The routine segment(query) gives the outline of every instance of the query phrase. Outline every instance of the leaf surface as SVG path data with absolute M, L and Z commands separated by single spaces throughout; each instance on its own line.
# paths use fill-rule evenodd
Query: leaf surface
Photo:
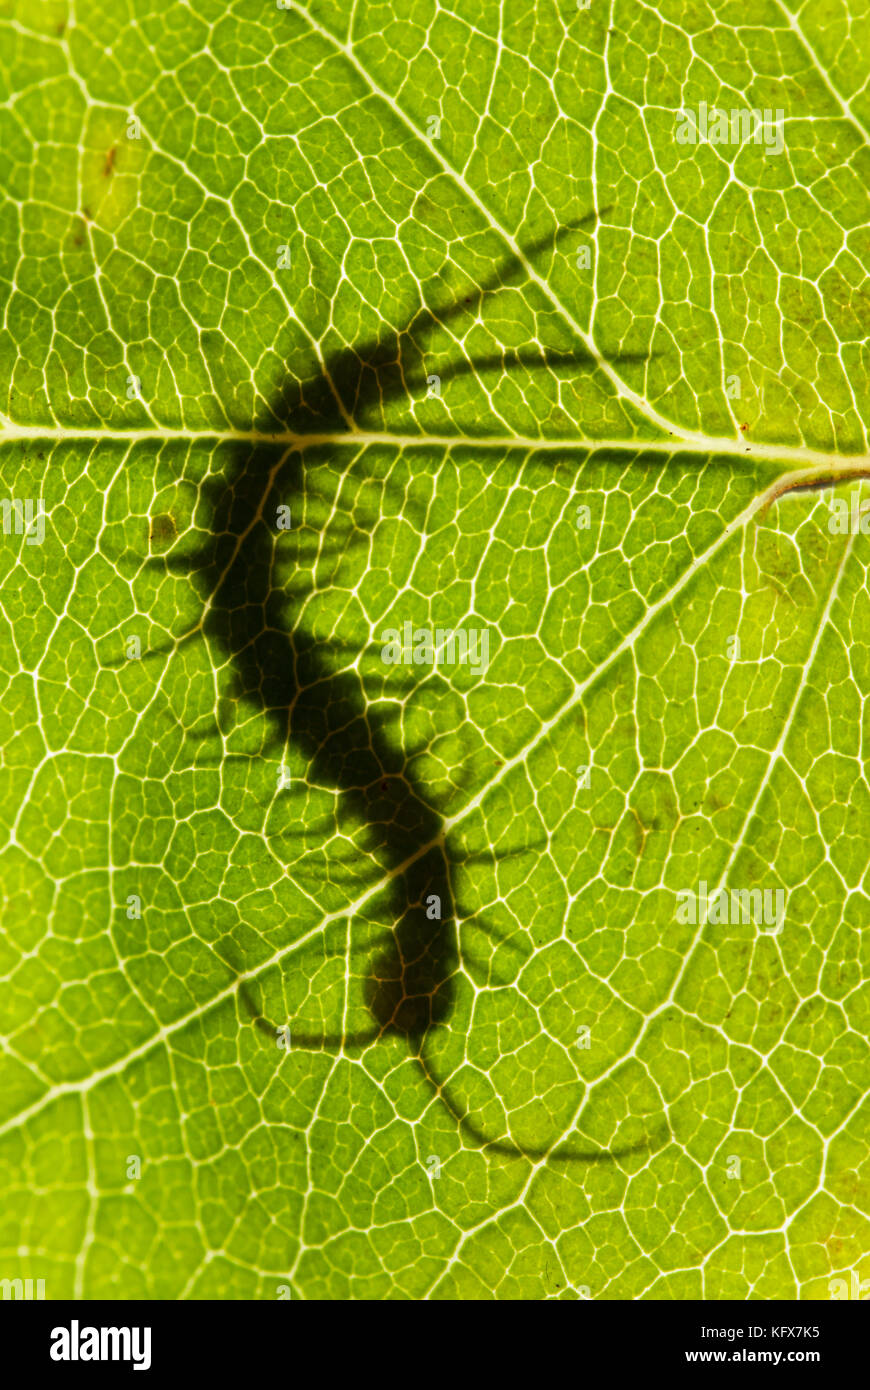
M 829 1298 L 832 1279 L 869 1274 L 866 714 L 870 672 L 867 534 L 832 524 L 832 503 L 867 505 L 869 100 L 861 64 L 870 36 L 860 5 L 715 4 L 427 3 L 197 4 L 13 4 L 0 14 L 1 495 L 45 501 L 44 543 L 7 529 L 0 545 L 0 777 L 2 1274 L 45 1279 L 49 1298 Z M 677 112 L 707 107 L 782 112 L 783 148 L 678 143 Z M 489 633 L 486 667 L 384 663 L 385 633 L 405 627 Z M 782 931 L 743 921 L 680 921 L 680 893 L 782 890 Z

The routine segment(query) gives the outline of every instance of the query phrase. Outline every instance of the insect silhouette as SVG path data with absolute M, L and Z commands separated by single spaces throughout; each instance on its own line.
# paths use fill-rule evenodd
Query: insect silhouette
M 368 963 L 364 983 L 368 1025 L 351 1033 L 289 1031 L 292 1048 L 352 1048 L 390 1037 L 402 1040 L 471 1142 L 492 1151 L 534 1158 L 548 1152 L 488 1138 L 450 1098 L 449 1089 L 437 1076 L 427 1046 L 450 1022 L 460 961 L 448 846 L 438 810 L 410 770 L 396 736 L 395 715 L 386 702 L 368 701 L 355 661 L 359 653 L 323 639 L 306 627 L 304 610 L 310 566 L 304 529 L 279 532 L 274 521 L 281 506 L 297 515 L 312 457 L 340 468 L 357 431 L 413 385 L 425 395 L 425 347 L 430 331 L 459 315 L 478 312 L 485 299 L 526 276 L 520 257 L 507 257 L 481 286 L 461 293 L 439 309 L 418 308 L 401 333 L 393 332 L 337 351 L 288 380 L 280 398 L 270 405 L 275 437 L 234 443 L 218 478 L 203 485 L 204 513 L 209 521 L 195 552 L 174 546 L 153 564 L 190 578 L 204 604 L 196 629 L 179 640 L 202 638 L 232 669 L 232 698 L 257 712 L 265 728 L 264 752 L 281 759 L 289 748 L 306 761 L 306 783 L 335 789 L 338 827 L 351 843 L 362 834 L 366 853 L 378 863 L 384 886 L 377 899 L 381 944 Z M 531 348 L 438 367 L 443 382 L 490 370 L 592 372 L 597 361 L 582 345 L 560 355 Z M 284 1019 L 267 1017 L 255 983 L 249 978 L 239 981 L 239 1001 L 252 1023 L 268 1036 L 272 1047 Z M 568 1144 L 558 1154 L 598 1163 L 617 1156 L 606 1151 L 575 1153 Z M 527 247 L 523 257 L 533 257 L 580 223 Z M 621 1153 L 649 1148 L 648 1137 Z M 275 548 L 281 545 L 282 564 L 279 582 Z M 441 282 L 431 288 L 434 299 L 444 290 Z

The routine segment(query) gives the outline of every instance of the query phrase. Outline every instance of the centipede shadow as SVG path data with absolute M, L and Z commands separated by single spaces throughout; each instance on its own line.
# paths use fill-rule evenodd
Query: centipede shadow
M 305 583 L 278 578 L 305 537 L 292 535 L 279 572 L 275 545 L 288 545 L 274 526 L 278 507 L 289 505 L 295 515 L 308 483 L 306 436 L 317 435 L 321 467 L 324 436 L 335 439 L 335 470 L 353 455 L 353 432 L 383 418 L 384 406 L 416 385 L 425 395 L 424 350 L 430 331 L 461 313 L 472 312 L 521 273 L 517 258 L 508 257 L 476 292 L 470 311 L 468 291 L 445 305 L 442 283 L 428 287 L 441 307 L 416 309 L 404 330 L 347 347 L 291 375 L 269 410 L 282 441 L 238 444 L 217 479 L 204 485 L 208 529 L 195 553 L 176 558 L 172 553 L 154 562 L 192 578 L 205 603 L 200 635 L 224 655 L 232 670 L 232 697 L 261 713 L 267 730 L 265 752 L 279 760 L 288 747 L 306 761 L 308 782 L 336 789 L 339 832 L 366 826 L 366 850 L 379 864 L 386 887 L 379 897 L 383 947 L 368 965 L 365 991 L 370 1025 L 353 1035 L 292 1033 L 294 1047 L 331 1048 L 371 1042 L 390 1034 L 401 1036 L 470 1140 L 485 1148 L 534 1156 L 515 1145 L 489 1142 L 451 1102 L 446 1090 L 431 1073 L 424 1046 L 433 1029 L 450 1023 L 459 958 L 449 856 L 439 812 L 409 769 L 385 704 L 368 701 L 353 653 L 320 639 L 305 627 Z M 554 366 L 588 374 L 597 364 L 581 345 L 576 351 L 546 356 L 537 349 L 516 351 L 483 361 L 440 365 L 442 381 L 490 369 L 552 370 Z M 251 984 L 240 980 L 238 997 L 246 1015 L 274 1041 L 280 1020 L 265 1017 Z M 425 907 L 434 897 L 440 904 L 440 916 L 433 919 Z M 575 1155 L 595 1163 L 612 1154 Z M 299 548 L 297 573 L 309 571 Z M 544 242 L 525 248 L 532 257 Z

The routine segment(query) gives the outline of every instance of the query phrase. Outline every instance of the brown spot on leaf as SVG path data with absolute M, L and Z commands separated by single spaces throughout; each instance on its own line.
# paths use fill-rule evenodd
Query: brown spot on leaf
M 117 155 L 117 150 L 114 146 L 107 152 L 103 170 L 103 177 L 109 177 L 113 171 Z
M 177 534 L 174 518 L 169 514 L 159 514 L 151 519 L 149 536 L 152 541 L 156 540 L 159 542 L 169 540 Z

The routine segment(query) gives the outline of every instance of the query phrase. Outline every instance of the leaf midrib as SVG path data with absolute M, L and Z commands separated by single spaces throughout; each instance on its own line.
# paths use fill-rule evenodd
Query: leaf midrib
M 604 439 L 579 436 L 537 438 L 517 435 L 485 436 L 414 434 L 358 430 L 325 433 L 263 432 L 255 430 L 189 430 L 172 427 L 158 427 L 130 430 L 19 425 L 7 419 L 0 427 L 0 446 L 26 441 L 56 443 L 82 441 L 135 444 L 144 442 L 243 443 L 286 446 L 299 450 L 325 446 L 362 448 L 389 445 L 399 449 L 428 448 L 447 449 L 516 449 L 530 454 L 577 450 L 589 453 L 623 451 L 637 456 L 649 453 L 712 456 L 779 462 L 796 470 L 802 465 L 808 475 L 859 477 L 864 470 L 870 475 L 870 453 L 860 454 L 837 453 L 805 447 L 762 443 L 747 444 L 744 440 L 680 432 L 666 439 Z

